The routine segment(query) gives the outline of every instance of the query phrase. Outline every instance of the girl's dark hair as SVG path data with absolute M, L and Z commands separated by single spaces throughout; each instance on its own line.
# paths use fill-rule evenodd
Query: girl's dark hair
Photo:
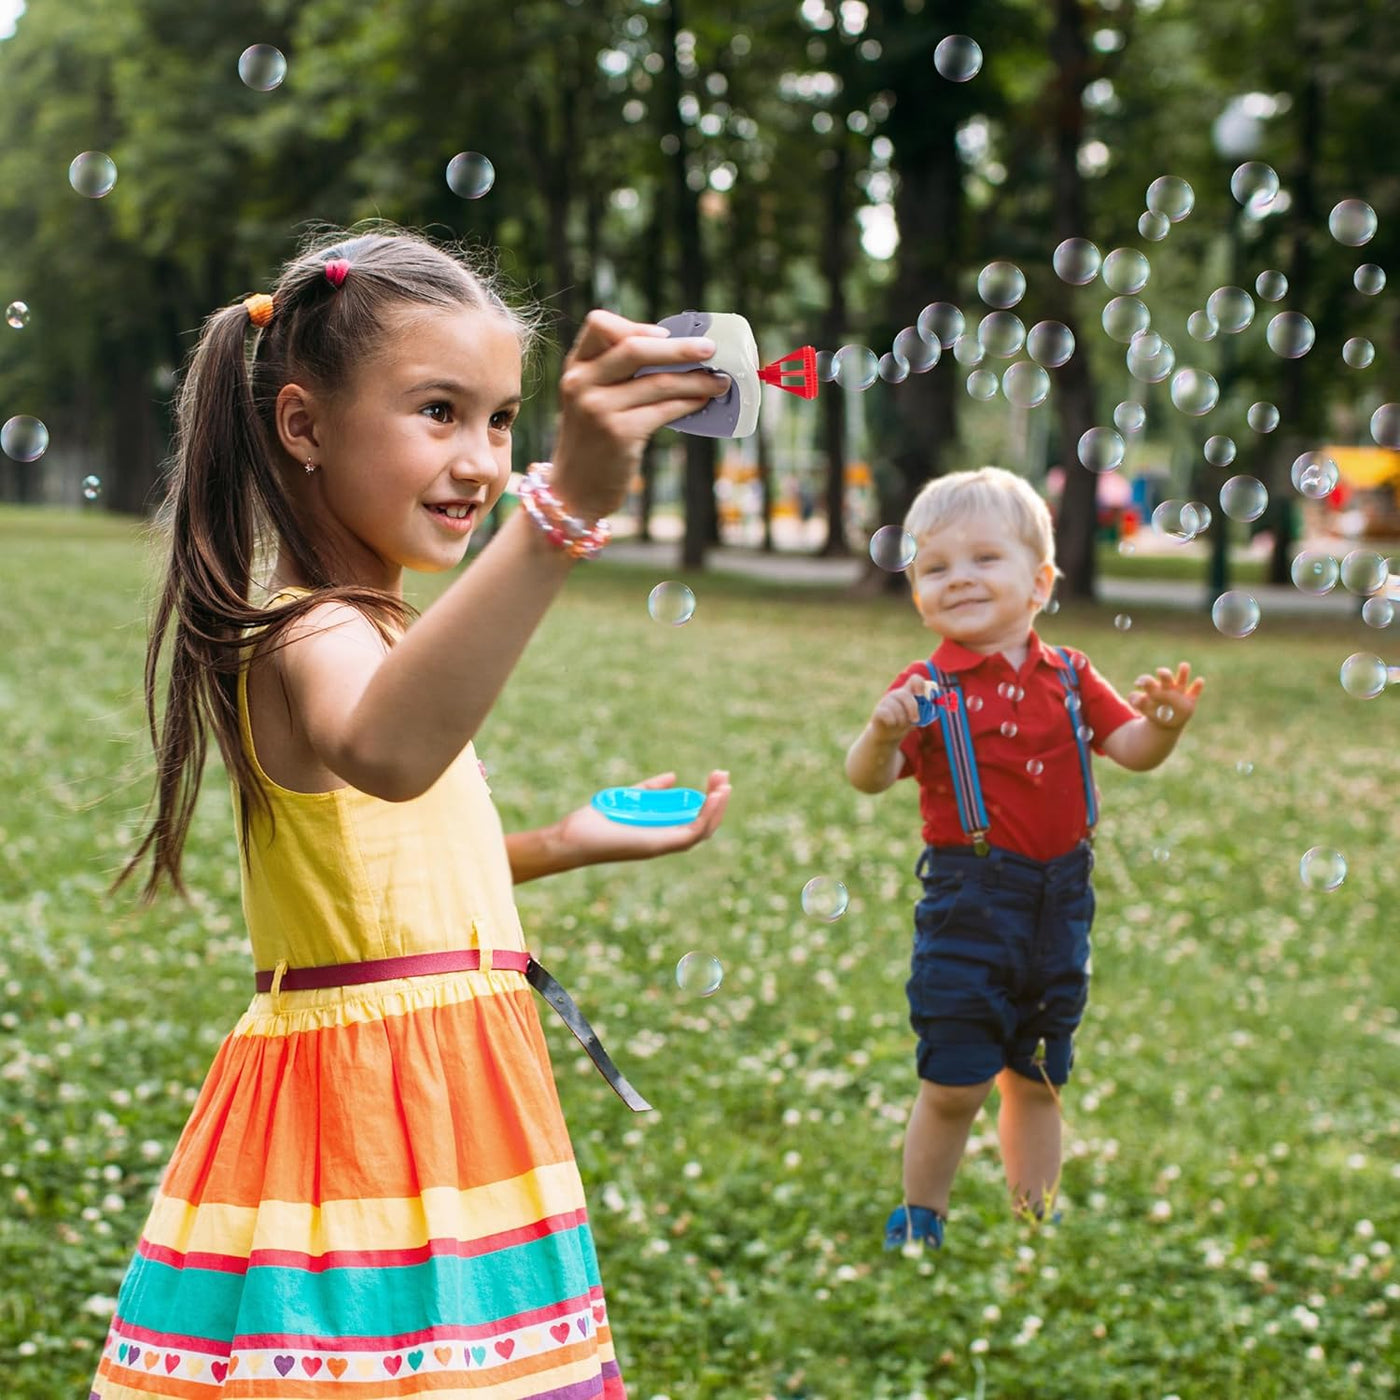
M 147 650 L 144 681 L 147 722 L 157 761 L 154 822 L 110 888 L 117 890 L 151 851 L 153 864 L 140 899 L 149 905 L 165 877 L 182 897 L 181 856 L 198 795 L 207 749 L 207 729 L 212 729 L 236 789 L 246 856 L 251 801 L 271 818 L 271 809 L 240 739 L 237 699 L 237 675 L 256 647 L 267 647 L 288 624 L 329 599 L 362 608 L 388 643 L 417 613 L 393 593 L 344 583 L 293 506 L 284 475 L 303 466 L 290 462 L 278 439 L 274 410 L 281 387 L 292 381 L 332 398 L 350 385 L 358 368 L 382 350 L 395 310 L 415 306 L 492 311 L 514 325 L 525 355 L 540 325 L 539 313 L 507 304 L 496 271 L 459 248 L 443 248 L 419 234 L 376 224 L 371 230 L 312 234 L 270 289 L 275 308 L 269 325 L 255 330 L 242 300 L 213 313 L 204 324 L 177 398 L 175 443 L 166 496 L 154 520 L 154 530 L 169 548 Z M 275 608 L 254 607 L 249 596 L 256 562 L 265 565 L 278 547 L 314 591 Z M 174 618 L 164 722 L 157 722 L 156 701 L 160 655 Z M 338 288 L 325 274 L 330 260 L 347 261 L 350 270 Z

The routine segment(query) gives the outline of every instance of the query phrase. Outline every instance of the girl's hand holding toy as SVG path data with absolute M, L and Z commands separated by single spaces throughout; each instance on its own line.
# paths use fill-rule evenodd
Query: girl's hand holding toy
M 708 838 L 720 826 L 731 792 L 728 772 L 717 770 L 710 773 L 703 798 L 693 820 L 656 825 L 631 823 L 611 817 L 594 801 L 568 814 L 556 827 L 555 838 L 559 852 L 569 868 L 587 864 L 640 859 L 683 851 Z M 644 779 L 623 791 L 673 789 L 676 774 L 669 772 Z

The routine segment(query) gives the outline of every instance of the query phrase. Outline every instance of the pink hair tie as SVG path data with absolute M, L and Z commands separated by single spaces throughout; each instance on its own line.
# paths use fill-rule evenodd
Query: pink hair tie
M 349 261 L 342 259 L 331 259 L 324 264 L 324 271 L 327 279 L 334 287 L 339 288 L 343 283 L 350 269 Z

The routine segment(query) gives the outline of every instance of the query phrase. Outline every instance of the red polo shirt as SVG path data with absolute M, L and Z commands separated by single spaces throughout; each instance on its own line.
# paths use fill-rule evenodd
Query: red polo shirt
M 1031 631 L 1025 663 L 1016 671 L 1001 652 L 985 655 L 945 639 L 931 657 L 934 668 L 959 675 L 989 826 L 989 842 L 1039 860 L 1050 860 L 1071 850 L 1087 833 L 1087 811 L 1076 743 L 1057 666 L 1059 657 Z M 926 727 L 911 729 L 900 745 L 904 760 L 899 776 L 918 779 L 924 841 L 932 845 L 970 845 L 961 825 L 939 721 Z M 1077 650 L 1067 648 L 1078 672 L 1082 722 L 1091 727 L 1091 748 L 1101 753 L 1103 740 L 1119 726 L 1139 715 Z M 889 689 L 903 685 L 911 674 L 928 675 L 920 661 L 904 669 Z

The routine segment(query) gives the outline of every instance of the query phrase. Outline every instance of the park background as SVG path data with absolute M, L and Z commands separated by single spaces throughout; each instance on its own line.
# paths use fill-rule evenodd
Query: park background
M 1368 1396 L 1396 1387 L 1400 1176 L 1393 763 L 1386 697 L 1359 703 L 1337 683 L 1343 657 L 1387 650 L 1352 596 L 1319 619 L 1267 602 L 1254 637 L 1223 638 L 1200 610 L 1095 607 L 1106 573 L 1193 579 L 1205 603 L 1228 581 L 1285 586 L 1300 543 L 1350 550 L 1373 517 L 1299 500 L 1288 471 L 1301 450 L 1371 447 L 1370 414 L 1397 394 L 1394 301 L 1353 287 L 1357 262 L 1392 266 L 1400 227 L 1400 11 L 1381 3 L 818 3 L 231 3 L 33 0 L 0 44 L 0 292 L 30 308 L 22 328 L 0 327 L 0 417 L 36 415 L 52 436 L 37 462 L 0 461 L 0 656 L 0 1386 L 25 1400 L 81 1393 L 148 1198 L 214 1047 L 243 1004 L 247 968 L 224 774 L 211 762 L 189 849 L 195 902 L 137 910 L 105 887 L 138 832 L 150 777 L 137 692 L 155 558 L 141 522 L 159 500 L 171 396 L 199 322 L 214 307 L 264 286 L 309 222 L 383 217 L 498 248 L 508 274 L 554 311 L 553 343 L 533 369 L 518 461 L 548 455 L 557 361 L 591 304 L 651 319 L 692 305 L 747 314 L 767 359 L 800 344 L 885 348 L 936 299 L 978 316 L 977 272 L 1003 258 L 1026 272 L 1024 315 L 1071 325 L 1079 348 L 1039 409 L 972 400 L 950 353 L 928 372 L 800 402 L 767 390 L 761 434 L 742 446 L 660 434 L 623 528 L 669 543 L 661 557 L 580 571 L 480 738 L 507 825 L 545 823 L 598 787 L 661 769 L 734 772 L 732 813 L 717 840 L 681 860 L 584 872 L 520 891 L 527 929 L 661 1112 L 632 1122 L 549 1027 L 593 1210 L 624 1368 L 635 1397 Z M 911 791 L 870 800 L 844 786 L 839 757 L 879 691 L 921 641 L 881 573 L 797 589 L 705 569 L 738 547 L 854 557 L 930 473 L 991 460 L 1064 485 L 1057 520 L 1065 603 L 1044 634 L 1083 646 L 1123 689 L 1141 669 L 1185 656 L 1212 678 L 1207 705 L 1173 762 L 1147 778 L 1104 771 L 1095 993 L 1069 1098 L 1064 1224 L 1035 1234 L 1005 1213 L 989 1121 L 979 1121 L 944 1255 L 916 1263 L 879 1254 L 913 1069 L 901 991 L 917 831 Z M 1060 283 L 1049 254 L 1070 235 L 1146 252 L 1154 326 L 1221 384 L 1220 406 L 1197 419 L 1130 375 L 1098 320 L 1107 289 Z M 1214 505 L 1230 471 L 1255 474 L 1271 493 L 1257 538 L 1219 511 L 1202 539 L 1121 545 L 1105 479 L 1079 466 L 1073 445 L 1127 397 L 1148 410 L 1118 478 Z M 1284 360 L 1265 344 L 1266 302 L 1244 334 L 1198 344 L 1183 328 L 1212 290 L 1278 268 L 1318 332 L 1312 354 Z M 1147 184 L 1166 173 L 1191 181 L 1196 208 L 1159 243 L 1137 235 Z M 1327 213 L 1343 197 L 1369 200 L 1380 226 L 1360 251 L 1330 237 Z M 1279 171 L 1281 196 L 1254 211 L 1231 198 L 1230 172 L 1248 157 Z M 933 49 L 950 32 L 976 36 L 986 62 L 968 83 L 942 79 Z M 713 998 L 687 1000 L 673 970 L 691 950 L 719 957 L 726 976 Z M 255 42 L 284 51 L 286 81 L 266 92 L 239 82 L 238 55 Z M 695 617 L 673 628 L 647 615 L 647 592 L 664 576 L 694 590 Z M 69 187 L 68 163 L 90 149 L 111 155 L 119 179 L 101 200 Z M 846 882 L 851 907 L 830 925 L 803 912 L 799 892 L 814 875 Z M 462 150 L 488 155 L 496 181 L 479 199 L 453 193 L 443 169 Z M 1298 860 L 1315 845 L 1345 854 L 1348 878 L 1331 892 L 1304 886 Z M 1356 485 L 1384 521 L 1388 466 L 1371 457 Z M 1279 429 L 1256 435 L 1244 415 L 1260 399 L 1279 405 Z M 1238 441 L 1228 472 L 1201 457 L 1209 433 Z M 1375 343 L 1374 365 L 1352 370 L 1339 352 L 1352 335 Z M 750 481 L 765 509 L 726 519 L 725 504 Z M 409 581 L 422 607 L 446 581 Z

